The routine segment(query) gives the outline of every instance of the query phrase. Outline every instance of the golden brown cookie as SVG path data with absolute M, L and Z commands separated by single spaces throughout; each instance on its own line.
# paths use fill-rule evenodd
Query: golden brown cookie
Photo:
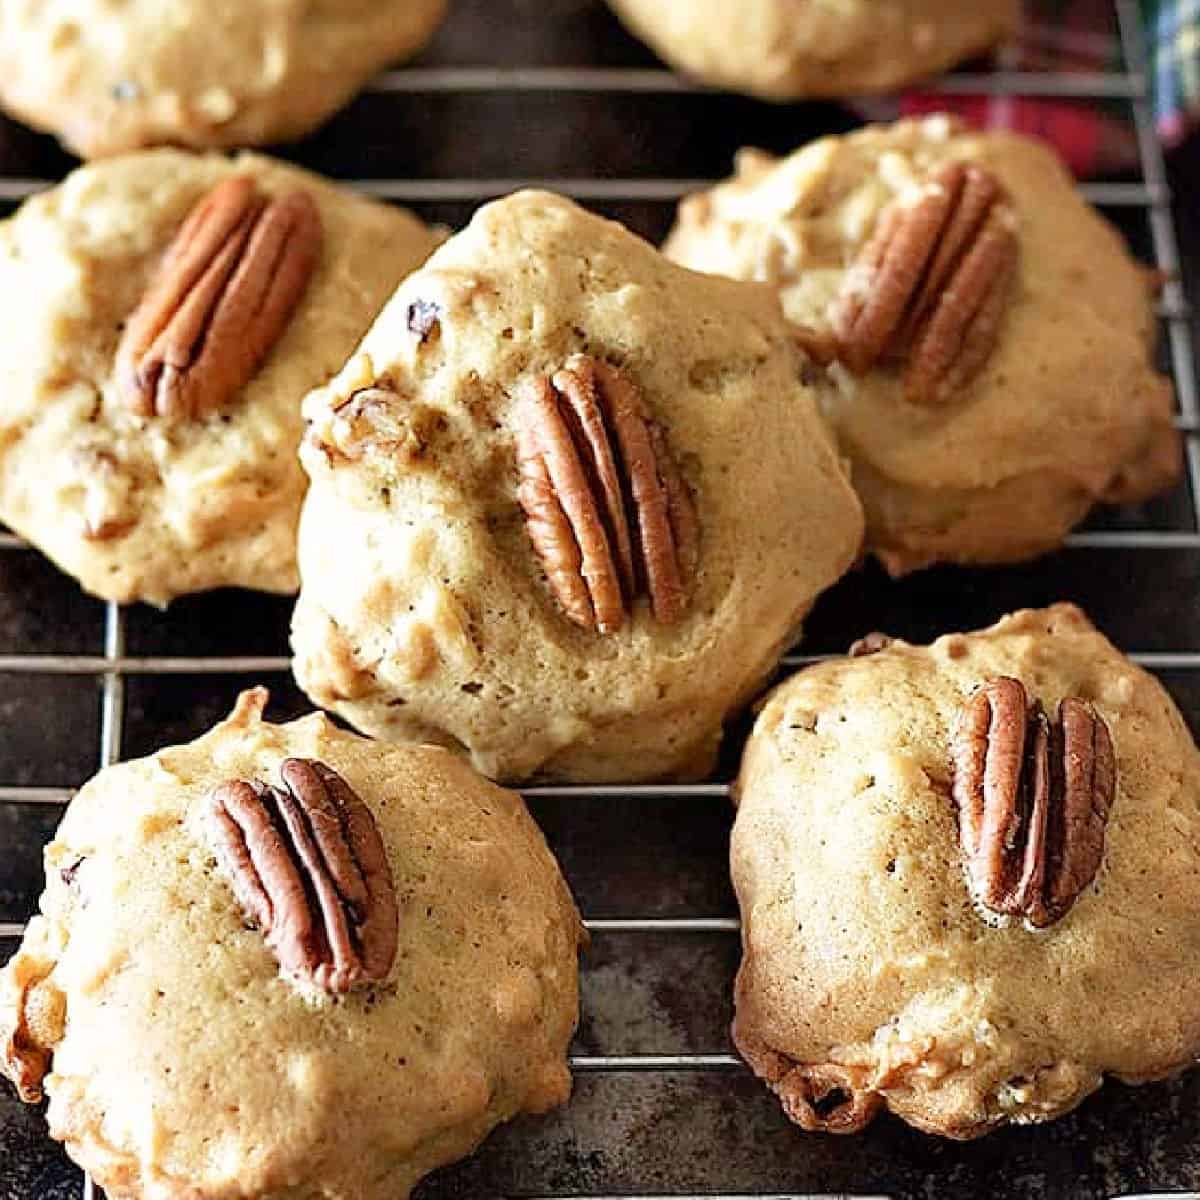
M 398 282 L 427 256 L 439 238 L 410 214 L 360 197 L 304 171 L 252 154 L 231 159 L 163 150 L 132 155 L 81 168 L 56 188 L 30 199 L 0 230 L 0 286 L 12 300 L 0 331 L 0 368 L 5 380 L 5 403 L 0 414 L 0 518 L 40 548 L 92 593 L 107 599 L 165 604 L 178 595 L 230 585 L 283 593 L 296 590 L 295 529 L 306 481 L 296 459 L 303 395 L 338 369 Z
M 31 1102 L 46 1091 L 50 1132 L 110 1195 L 134 1198 L 326 1197 L 330 1200 L 402 1200 L 431 1169 L 467 1155 L 495 1125 L 522 1112 L 542 1112 L 566 1101 L 571 1085 L 564 1054 L 576 1023 L 579 919 L 556 864 L 518 795 L 496 788 L 439 747 L 385 747 L 344 733 L 319 714 L 280 727 L 262 721 L 266 692 L 245 692 L 231 717 L 197 741 L 103 771 L 76 796 L 46 854 L 47 888 L 21 948 L 0 973 L 0 1069 Z
M 608 0 L 622 21 L 669 63 L 699 80 L 777 101 L 812 96 L 839 96 L 890 91 L 935 73 L 994 46 L 1016 31 L 1020 16 L 1019 0 L 980 0 L 966 5 L 960 0 Z
M 974 1138 L 1002 1124 L 1047 1121 L 1076 1107 L 1108 1074 L 1131 1084 L 1161 1078 L 1191 1065 L 1200 1046 L 1200 756 L 1185 723 L 1161 684 L 1118 652 L 1073 605 L 1014 613 L 985 631 L 944 636 L 926 648 L 883 639 L 796 675 L 769 697 L 749 742 L 737 787 L 738 810 L 730 855 L 742 915 L 744 955 L 736 986 L 735 1042 L 757 1074 L 775 1090 L 789 1116 L 806 1129 L 853 1133 L 885 1107 L 922 1130 L 956 1138 Z
M 179 145 L 198 149 L 243 147 L 293 139 L 313 129 L 349 101 L 372 74 L 422 48 L 441 22 L 447 0 L 120 0 L 75 0 L 48 6 L 40 0 L 8 0 L 0 9 L 0 104 L 19 119 L 58 136 L 68 148 L 85 158 L 106 156 L 158 145 Z
M 703 775 L 713 762 L 724 718 L 752 695 L 794 637 L 811 603 L 855 560 L 862 516 L 801 374 L 803 363 L 771 290 L 684 272 L 630 232 L 553 195 L 526 192 L 487 206 L 396 294 L 339 377 L 305 402 L 311 424 L 301 455 L 312 482 L 299 536 L 303 586 L 293 624 L 296 677 L 312 698 L 376 737 L 434 740 L 464 750 L 484 773 L 503 779 L 631 780 Z
M 815 386 L 852 467 L 853 480 L 867 513 L 867 546 L 894 576 L 937 562 L 988 563 L 1023 560 L 1056 547 L 1097 501 L 1137 502 L 1171 486 L 1179 475 L 1182 443 L 1173 426 L 1171 386 L 1149 359 L 1155 333 L 1152 274 L 1132 260 L 1116 232 L 1084 202 L 1054 152 L 1041 142 L 1008 133 L 973 133 L 944 115 L 818 140 L 783 160 L 744 150 L 734 179 L 684 202 L 664 252 L 687 266 L 774 285 L 814 365 Z

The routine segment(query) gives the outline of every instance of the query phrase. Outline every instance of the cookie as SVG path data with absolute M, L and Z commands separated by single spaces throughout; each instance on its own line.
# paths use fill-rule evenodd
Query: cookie
M 12 299 L 0 332 L 0 368 L 6 380 L 0 423 L 0 519 L 34 543 L 93 594 L 113 601 L 165 604 L 178 595 L 229 585 L 279 592 L 296 591 L 295 529 L 306 481 L 295 457 L 303 426 L 300 407 L 304 394 L 338 369 L 400 280 L 427 256 L 439 239 L 414 217 L 272 160 L 245 154 L 233 160 L 161 149 L 80 168 L 58 187 L 33 198 L 0 227 L 0 288 Z
M 433 740 L 465 751 L 492 778 L 606 781 L 700 776 L 711 768 L 725 716 L 751 697 L 794 637 L 815 596 L 843 573 L 858 554 L 862 515 L 801 373 L 802 362 L 771 290 L 684 272 L 631 233 L 556 196 L 527 191 L 487 206 L 397 292 L 338 378 L 305 401 L 310 425 L 301 455 L 312 482 L 299 533 L 302 586 L 293 625 L 295 675 L 309 696 L 367 733 L 389 740 Z
M 734 179 L 684 202 L 664 252 L 690 267 L 773 284 L 811 357 L 824 411 L 835 426 L 867 514 L 867 546 L 894 576 L 937 562 L 996 563 L 1023 560 L 1055 548 L 1096 502 L 1139 502 L 1174 485 L 1181 466 L 1181 441 L 1173 425 L 1171 386 L 1152 366 L 1155 278 L 1131 258 L 1117 233 L 1083 200 L 1055 153 L 1044 143 L 1009 133 L 974 133 L 943 115 L 818 140 L 783 160 L 743 150 Z
M 1119 653 L 1073 605 L 1018 612 L 977 633 L 944 636 L 926 648 L 881 639 L 790 678 L 765 704 L 748 745 L 739 780 L 730 860 L 743 920 L 744 959 L 736 983 L 735 1042 L 757 1074 L 774 1089 L 791 1119 L 810 1131 L 857 1132 L 885 1107 L 922 1131 L 968 1139 L 1009 1123 L 1045 1122 L 1074 1108 L 1109 1075 L 1131 1084 L 1162 1078 L 1190 1066 L 1200 1046 L 1200 755 L 1177 708 L 1159 682 Z
M 0 105 L 17 118 L 58 136 L 65 146 L 84 158 L 103 157 L 162 144 L 200 149 L 254 146 L 301 137 L 346 104 L 377 71 L 421 49 L 439 26 L 447 0 L 136 0 L 113 5 L 104 0 L 49 7 L 38 0 L 15 0 L 0 9 Z
M 608 0 L 627 27 L 671 65 L 701 81 L 772 100 L 841 96 L 892 91 L 985 51 L 1016 32 L 1020 17 L 1019 0 L 982 0 L 965 6 L 958 0 L 840 0 L 836 3 L 800 3 L 790 0 Z
M 405 1198 L 425 1173 L 470 1153 L 494 1126 L 522 1112 L 542 1112 L 566 1101 L 571 1086 L 565 1055 L 577 1018 L 579 919 L 553 857 L 519 797 L 482 780 L 455 756 L 435 747 L 384 747 L 345 733 L 317 714 L 280 727 L 262 721 L 266 692 L 245 692 L 231 717 L 194 742 L 101 772 L 73 801 L 45 855 L 47 887 L 20 949 L 0 973 L 0 1067 L 29 1102 L 47 1093 L 50 1132 L 111 1196 L 195 1198 L 319 1196 L 333 1200 Z

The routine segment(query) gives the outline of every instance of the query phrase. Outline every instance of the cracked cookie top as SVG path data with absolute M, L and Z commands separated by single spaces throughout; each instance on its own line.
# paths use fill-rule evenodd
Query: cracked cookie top
M 398 282 L 434 249 L 437 235 L 403 211 L 360 198 L 309 173 L 252 154 L 230 159 L 160 149 L 79 168 L 57 187 L 26 202 L 0 229 L 0 280 L 12 302 L 0 335 L 0 368 L 7 398 L 0 416 L 0 517 L 99 597 L 163 605 L 180 594 L 233 585 L 283 593 L 296 589 L 295 531 L 305 480 L 297 459 L 303 394 L 335 372 Z
M 768 698 L 748 745 L 738 783 L 731 863 L 742 916 L 744 955 L 736 986 L 735 1041 L 756 1072 L 775 1090 L 789 1116 L 806 1129 L 845 1132 L 859 1130 L 884 1106 L 923 1130 L 955 1138 L 973 1138 L 1006 1123 L 1042 1122 L 1070 1111 L 1110 1075 L 1136 1084 L 1188 1067 L 1200 1046 L 1200 1005 L 1194 983 L 1200 960 L 1200 755 L 1179 712 L 1160 683 L 1117 651 L 1074 605 L 1015 613 L 978 633 L 946 635 L 925 648 L 883 638 L 793 676 Z
M 671 65 L 707 83 L 778 100 L 820 96 L 841 97 L 891 91 L 986 50 L 1016 31 L 1021 14 L 1018 0 L 883 0 L 608 0 L 622 21 Z
M 199 1200 L 303 1191 L 337 1200 L 397 1200 L 432 1169 L 467 1155 L 498 1122 L 564 1103 L 571 1089 L 565 1054 L 577 1020 L 577 953 L 582 927 L 557 865 L 519 796 L 490 784 L 442 748 L 380 746 L 339 730 L 320 714 L 280 726 L 263 721 L 265 691 L 243 693 L 233 714 L 197 741 L 104 771 L 78 793 L 46 851 L 47 887 L 19 951 L 0 972 L 0 1069 L 31 1102 L 46 1093 L 50 1131 L 110 1194 Z
M 200 149 L 254 146 L 300 138 L 345 104 L 374 73 L 422 48 L 439 25 L 447 0 L 104 0 L 73 0 L 47 5 L 37 0 L 13 0 L 0 8 L 0 103 L 17 118 L 57 135 L 69 149 L 85 158 L 108 156 L 162 144 Z
M 818 140 L 784 159 L 743 150 L 733 179 L 683 202 L 664 252 L 684 266 L 773 285 L 813 366 L 813 384 L 837 433 L 867 513 L 867 547 L 896 575 L 937 562 L 1008 562 L 1028 558 L 1057 546 L 1096 501 L 1138 502 L 1175 484 L 1181 460 L 1170 382 L 1153 368 L 1155 276 L 1133 261 L 1116 231 L 1087 204 L 1049 146 L 1009 133 L 975 133 L 948 116 L 937 115 Z
M 814 598 L 852 564 L 861 536 L 861 514 L 803 376 L 805 365 L 770 289 L 697 275 L 671 264 L 635 235 L 551 194 L 521 193 L 487 207 L 400 288 L 338 378 L 309 397 L 302 459 L 312 481 L 299 535 L 303 586 L 293 625 L 296 675 L 311 697 L 377 737 L 431 739 L 466 750 L 480 770 L 500 778 L 650 779 L 702 775 L 711 765 L 725 715 L 750 697 L 791 640 Z

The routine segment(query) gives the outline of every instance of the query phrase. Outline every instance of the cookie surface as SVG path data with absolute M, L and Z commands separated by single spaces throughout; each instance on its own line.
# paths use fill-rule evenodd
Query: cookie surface
M 312 698 L 376 737 L 433 740 L 466 750 L 483 773 L 502 779 L 628 780 L 703 774 L 711 766 L 725 715 L 750 697 L 792 638 L 816 595 L 844 572 L 858 552 L 862 516 L 799 370 L 802 365 L 771 290 L 682 272 L 629 232 L 553 195 L 522 193 L 486 207 L 395 295 L 340 376 L 305 402 L 311 425 L 301 453 L 312 484 L 300 527 L 302 589 L 293 624 L 296 676 Z
M 944 636 L 927 648 L 895 643 L 874 654 L 832 661 L 802 672 L 777 689 L 763 709 L 743 761 L 730 860 L 743 919 L 744 957 L 736 988 L 735 1041 L 757 1073 L 773 1086 L 792 1119 L 811 1129 L 857 1130 L 883 1105 L 922 1130 L 958 1138 L 975 1137 L 1004 1123 L 1048 1120 L 1073 1108 L 1110 1074 L 1129 1083 L 1160 1078 L 1190 1065 L 1200 1044 L 1200 1003 L 1193 985 L 1200 962 L 1200 754 L 1171 699 L 1157 681 L 1125 658 L 1071 605 L 1019 612 L 976 634 Z M 1052 715 L 1064 697 L 1075 697 L 1105 723 L 1115 752 L 1115 781 L 1098 868 L 1063 915 L 1043 928 L 981 908 L 961 844 L 955 802 L 964 790 L 951 761 L 963 709 L 986 680 L 1014 678 Z
M 994 46 L 1017 30 L 1020 14 L 1019 0 L 984 0 L 966 6 L 957 0 L 737 0 L 608 0 L 630 31 L 644 40 L 667 62 L 702 81 L 774 100 L 888 91 L 932 74 Z
M 744 150 L 734 179 L 684 203 L 664 252 L 690 267 L 774 284 L 791 320 L 831 346 L 832 368 L 816 382 L 867 512 L 867 546 L 895 576 L 934 562 L 1014 562 L 1054 548 L 1096 501 L 1134 502 L 1173 485 L 1181 462 L 1180 438 L 1173 428 L 1171 384 L 1154 370 L 1149 353 L 1156 330 L 1150 273 L 1133 261 L 1115 231 L 1085 203 L 1053 152 L 1040 142 L 1007 133 L 974 134 L 942 115 L 820 140 L 781 160 Z M 916 211 L 917 203 L 934 195 L 948 169 L 990 180 L 1015 247 L 1010 276 L 1001 281 L 988 354 L 975 357 L 967 380 L 930 404 L 911 401 L 905 369 L 885 359 L 861 373 L 848 369 L 835 342 L 836 314 L 847 298 L 877 301 L 884 271 L 864 262 L 889 216 Z M 941 293 L 941 316 L 954 323 L 970 298 L 947 285 Z
M 0 230 L 0 281 L 13 303 L 0 333 L 0 366 L 7 399 L 0 417 L 0 518 L 44 551 L 88 591 L 107 599 L 165 604 L 175 596 L 226 585 L 285 593 L 296 589 L 295 529 L 306 481 L 296 459 L 303 394 L 337 370 L 401 278 L 429 254 L 438 238 L 416 219 L 400 210 L 365 200 L 307 173 L 255 155 L 229 159 L 163 150 L 146 152 L 80 168 L 61 185 L 28 201 Z M 164 256 L 189 214 L 217 184 L 235 177 L 249 178 L 266 197 L 304 191 L 315 204 L 321 229 L 315 269 L 263 363 L 221 409 L 194 421 L 139 415 L 122 390 L 116 358 L 123 329 L 163 269 Z
M 85 158 L 117 154 L 155 145 L 176 145 L 200 149 L 251 146 L 296 138 L 312 129 L 345 104 L 378 70 L 420 49 L 434 33 L 446 9 L 446 0 L 125 0 L 118 4 L 80 0 L 48 6 L 38 0 L 13 0 L 0 10 L 0 104 L 21 120 L 57 135 L 68 148 Z
M 0 975 L 0 1067 L 34 1099 L 45 1084 L 50 1131 L 110 1194 L 131 1197 L 323 1197 L 340 1200 L 405 1197 L 423 1174 L 469 1153 L 496 1124 L 521 1112 L 541 1112 L 565 1101 L 571 1089 L 565 1054 L 577 1017 L 577 950 L 582 928 L 556 863 L 519 797 L 483 781 L 458 759 L 437 747 L 383 747 L 340 731 L 318 714 L 281 727 L 261 721 L 265 691 L 245 693 L 229 719 L 195 742 L 104 771 L 78 794 L 46 852 L 47 888 L 22 947 Z M 210 804 L 214 790 L 234 779 L 279 784 L 282 764 L 292 758 L 319 761 L 337 773 L 374 815 L 399 905 L 395 953 L 384 977 L 338 995 L 299 985 L 283 972 L 260 927 L 244 910 L 212 840 Z

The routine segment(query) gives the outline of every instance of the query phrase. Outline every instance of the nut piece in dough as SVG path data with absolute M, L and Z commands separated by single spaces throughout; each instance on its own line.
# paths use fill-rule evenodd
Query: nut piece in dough
M 1156 334 L 1152 274 L 1132 260 L 1118 234 L 1085 202 L 1054 152 L 1042 142 L 1009 133 L 975 133 L 945 114 L 818 140 L 782 160 L 743 150 L 733 179 L 683 202 L 664 253 L 685 266 L 775 286 L 810 362 L 810 375 L 847 458 L 867 515 L 867 548 L 896 576 L 939 562 L 998 563 L 1021 561 L 1056 548 L 1097 502 L 1136 503 L 1176 485 L 1182 460 L 1170 382 L 1153 367 L 1151 352 Z
M 1200 752 L 1162 685 L 1115 649 L 1075 606 L 1062 604 L 1013 614 L 986 630 L 941 638 L 926 648 L 892 640 L 868 654 L 825 662 L 788 679 L 766 702 L 747 747 L 737 787 L 730 863 L 743 921 L 743 960 L 736 983 L 734 1039 L 755 1072 L 776 1091 L 789 1117 L 810 1131 L 855 1132 L 885 1107 L 922 1130 L 954 1138 L 973 1138 L 1005 1124 L 1047 1121 L 1072 1109 L 1111 1075 L 1131 1084 L 1164 1078 L 1193 1064 L 1200 1045 Z
M 292 627 L 296 675 L 311 698 L 377 738 L 432 740 L 467 752 L 478 769 L 494 778 L 602 781 L 695 778 L 710 770 L 726 716 L 749 700 L 794 638 L 813 600 L 854 562 L 861 533 L 861 513 L 802 373 L 805 364 L 771 290 L 685 272 L 626 230 L 555 196 L 527 191 L 487 206 L 397 292 L 340 376 L 304 403 L 310 426 L 301 453 L 312 484 L 300 527 L 302 590 Z
M 197 741 L 105 770 L 78 792 L 46 852 L 47 887 L 19 950 L 0 972 L 0 1070 L 33 1102 L 45 1088 L 50 1132 L 111 1196 L 258 1200 L 290 1193 L 340 1200 L 403 1200 L 428 1172 L 469 1154 L 494 1126 L 519 1114 L 543 1112 L 565 1102 L 571 1090 L 566 1055 L 578 1016 L 578 950 L 584 930 L 556 863 L 519 796 L 493 785 L 440 747 L 383 746 L 346 733 L 318 714 L 281 726 L 262 721 L 266 692 L 245 692 L 231 716 Z M 323 880 L 335 893 L 323 916 L 346 915 L 347 946 L 358 958 L 358 979 L 318 974 L 299 979 L 268 946 L 263 908 L 253 915 L 230 882 L 227 854 L 212 843 L 212 796 L 232 780 L 267 780 L 303 803 L 286 836 L 308 844 L 307 882 L 273 913 L 275 946 L 290 936 L 279 929 L 308 904 L 322 906 Z M 276 877 L 261 900 L 269 905 L 284 898 Z
M 53 134 L 82 158 L 98 158 L 161 145 L 211 149 L 266 145 L 301 137 L 346 104 L 375 73 L 421 50 L 441 22 L 448 0 L 135 0 L 47 5 L 39 0 L 10 0 L 0 7 L 0 105 L 17 118 Z
M 229 159 L 159 149 L 79 168 L 57 187 L 33 198 L 0 227 L 0 286 L 20 300 L 0 329 L 0 368 L 7 382 L 0 420 L 0 519 L 41 549 L 88 591 L 105 599 L 163 605 L 180 595 L 231 585 L 284 593 L 296 590 L 295 529 L 306 480 L 297 460 L 303 395 L 338 369 L 400 280 L 434 249 L 439 236 L 402 210 L 364 199 L 304 171 L 252 154 Z
M 642 38 L 668 63 L 701 81 L 772 100 L 850 96 L 893 91 L 984 52 L 1015 33 L 1020 19 L 1020 0 L 815 0 L 608 0 L 613 9 L 633 34 Z

